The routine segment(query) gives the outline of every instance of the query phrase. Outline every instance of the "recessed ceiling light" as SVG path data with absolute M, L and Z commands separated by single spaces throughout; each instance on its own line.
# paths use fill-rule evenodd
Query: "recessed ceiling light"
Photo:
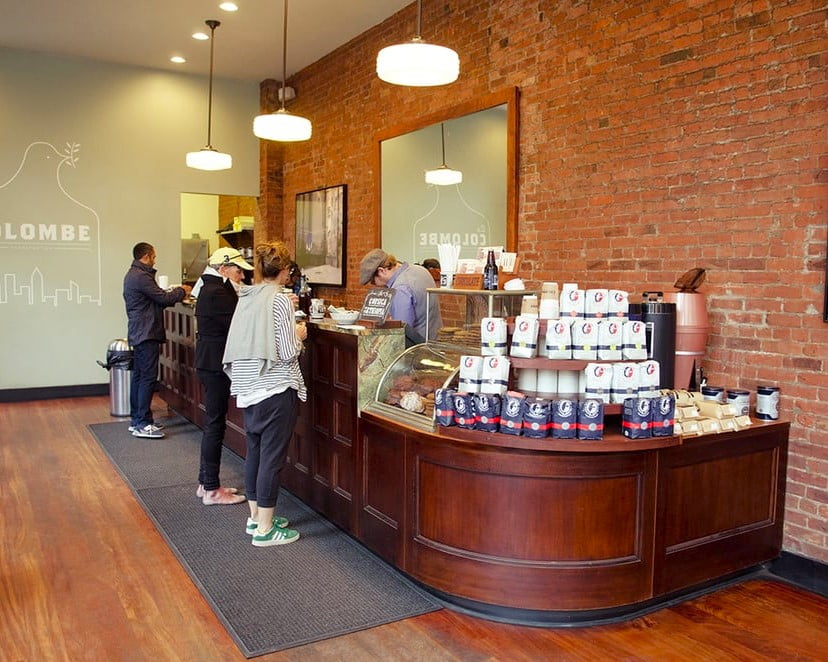
M 222 2 L 219 4 L 219 8 L 225 11 L 230 12 L 234 12 L 239 9 L 238 5 L 234 2 Z
M 177 55 L 170 57 L 170 61 L 177 64 L 186 63 L 186 59 L 184 57 Z
M 196 39 L 197 40 L 207 40 L 210 38 L 209 37 L 206 33 L 202 32 L 196 32 L 192 34 L 192 38 Z

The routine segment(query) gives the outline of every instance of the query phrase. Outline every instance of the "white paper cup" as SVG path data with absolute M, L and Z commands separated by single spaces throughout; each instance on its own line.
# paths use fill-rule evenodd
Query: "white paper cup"
M 449 272 L 440 272 L 440 288 L 451 288 L 453 284 L 453 280 L 454 274 Z

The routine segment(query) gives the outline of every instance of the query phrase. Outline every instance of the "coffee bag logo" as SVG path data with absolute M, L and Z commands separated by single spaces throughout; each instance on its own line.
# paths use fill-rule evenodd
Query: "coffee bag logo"
M 560 417 L 570 417 L 573 412 L 573 405 L 572 401 L 568 400 L 561 400 L 556 403 L 557 410 Z
M 638 398 L 636 405 L 637 412 L 639 416 L 644 417 L 649 416 L 651 408 L 651 403 L 649 398 Z
M 588 418 L 597 418 L 600 412 L 600 405 L 599 401 L 595 400 L 587 400 L 583 406 L 583 410 L 584 415 Z

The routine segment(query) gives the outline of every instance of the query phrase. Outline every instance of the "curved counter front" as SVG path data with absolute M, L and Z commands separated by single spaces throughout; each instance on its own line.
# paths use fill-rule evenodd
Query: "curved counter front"
M 362 469 L 358 539 L 450 603 L 489 617 L 542 624 L 593 622 L 621 617 L 778 557 L 781 549 L 788 423 L 755 423 L 749 430 L 686 439 L 626 441 L 619 435 L 595 442 L 562 442 L 513 438 L 503 435 L 442 428 L 428 434 L 363 411 L 359 453 Z

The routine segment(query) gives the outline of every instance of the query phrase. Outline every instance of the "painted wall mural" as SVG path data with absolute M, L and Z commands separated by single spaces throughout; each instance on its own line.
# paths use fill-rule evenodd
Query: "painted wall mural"
M 17 168 L 0 187 L 0 305 L 54 306 L 77 305 L 102 305 L 101 233 L 98 212 L 72 196 L 62 181 L 62 170 L 78 167 L 80 144 L 67 142 L 62 151 L 46 141 L 34 141 L 25 148 Z

